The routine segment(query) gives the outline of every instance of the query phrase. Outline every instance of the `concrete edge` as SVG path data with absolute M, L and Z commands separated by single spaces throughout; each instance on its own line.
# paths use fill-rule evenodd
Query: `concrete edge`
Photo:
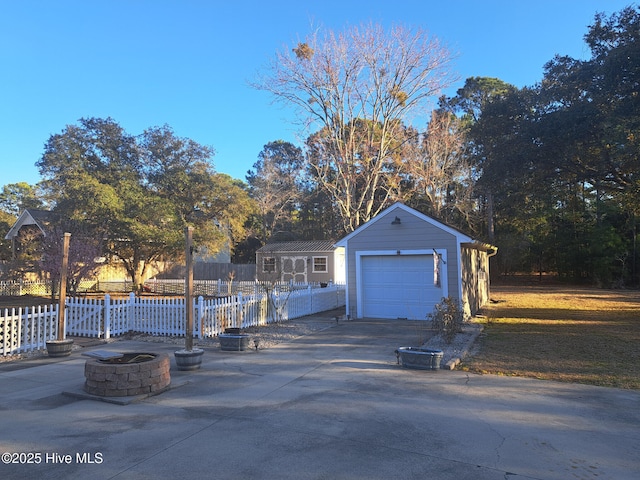
M 456 366 L 460 364 L 464 358 L 468 355 L 471 348 L 477 339 L 484 329 L 484 325 L 478 323 L 479 327 L 475 330 L 463 348 L 459 356 L 449 360 L 446 364 L 441 366 L 441 369 L 448 370 L 455 370 Z
M 87 393 L 80 387 L 79 389 L 71 391 L 63 391 L 61 395 L 83 400 L 91 400 L 120 405 L 127 405 L 139 402 L 143 400 L 160 394 L 183 386 L 191 382 L 187 380 L 179 382 L 172 382 L 166 387 L 157 391 L 134 396 L 112 397 L 106 397 L 94 395 Z

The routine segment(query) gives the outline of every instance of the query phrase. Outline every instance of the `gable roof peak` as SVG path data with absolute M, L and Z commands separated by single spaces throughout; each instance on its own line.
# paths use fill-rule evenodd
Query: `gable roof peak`
M 20 214 L 17 219 L 4 237 L 7 240 L 16 237 L 21 227 L 27 225 L 36 225 L 46 237 L 46 227 L 54 220 L 55 213 L 48 210 L 36 209 L 25 209 Z
M 338 246 L 345 246 L 347 241 L 384 218 L 390 215 L 394 215 L 394 212 L 399 209 L 443 230 L 451 234 L 457 238 L 459 242 L 473 242 L 473 239 L 456 228 L 446 224 L 434 218 L 424 214 L 408 206 L 401 202 L 396 202 L 381 212 L 375 217 L 371 219 L 367 222 L 361 225 L 355 230 L 338 241 L 335 245 Z

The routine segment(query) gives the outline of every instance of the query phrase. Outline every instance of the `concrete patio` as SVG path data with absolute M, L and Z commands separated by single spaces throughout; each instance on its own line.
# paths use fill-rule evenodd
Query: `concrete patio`
M 327 329 L 262 351 L 226 352 L 207 347 L 200 371 L 178 372 L 172 359 L 172 389 L 156 396 L 131 400 L 124 405 L 74 397 L 82 391 L 85 358 L 79 350 L 61 361 L 47 358 L 0 364 L 0 452 L 4 452 L 0 473 L 6 479 L 158 479 L 181 478 L 204 479 L 387 479 L 391 478 L 470 479 L 636 479 L 640 470 L 640 392 L 517 378 L 469 374 L 458 371 L 423 371 L 403 369 L 396 364 L 395 348 L 415 342 L 415 322 L 356 320 L 338 324 L 327 318 Z M 173 353 L 178 347 L 161 343 L 122 341 L 85 348 L 129 352 Z

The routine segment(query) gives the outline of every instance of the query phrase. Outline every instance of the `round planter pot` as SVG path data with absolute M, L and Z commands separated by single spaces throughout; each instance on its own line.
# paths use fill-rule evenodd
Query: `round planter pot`
M 407 368 L 429 370 L 436 370 L 440 369 L 440 365 L 443 355 L 443 351 L 416 347 L 400 347 L 396 352 L 400 359 L 403 367 Z
M 199 348 L 195 348 L 192 350 L 179 350 L 174 352 L 176 363 L 178 370 L 185 371 L 190 371 L 199 369 L 201 365 L 204 350 Z
M 235 334 L 223 333 L 218 336 L 220 342 L 221 350 L 226 351 L 243 351 L 247 349 L 249 344 L 250 336 L 249 334 Z
M 71 354 L 73 343 L 73 339 L 64 339 L 62 340 L 52 340 L 46 341 L 46 346 L 49 357 L 63 357 L 68 356 Z

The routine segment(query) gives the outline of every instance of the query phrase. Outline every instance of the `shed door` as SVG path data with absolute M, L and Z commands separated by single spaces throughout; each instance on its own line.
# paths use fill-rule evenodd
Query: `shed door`
M 295 283 L 306 283 L 307 279 L 307 256 L 293 256 L 289 257 L 283 257 L 281 261 L 281 280 L 285 282 L 293 281 Z
M 364 317 L 398 319 L 396 318 L 426 319 L 426 315 L 432 312 L 434 305 L 442 298 L 442 289 L 434 284 L 434 264 L 433 255 L 374 255 L 361 257 L 361 279 L 362 313 Z

